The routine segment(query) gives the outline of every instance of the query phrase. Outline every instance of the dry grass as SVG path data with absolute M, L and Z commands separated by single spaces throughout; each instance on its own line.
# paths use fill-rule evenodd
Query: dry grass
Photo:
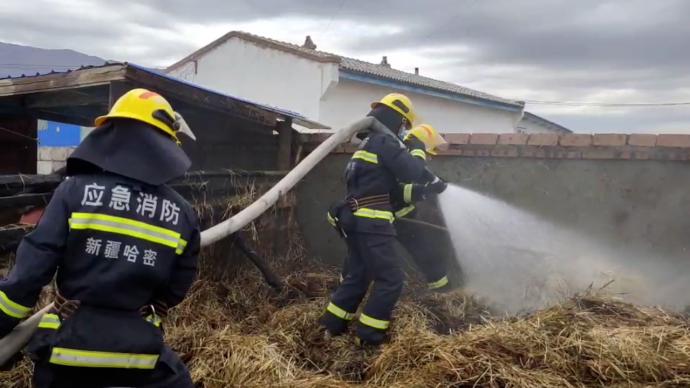
M 225 274 L 219 273 L 217 260 L 206 260 L 200 280 L 195 284 L 188 297 L 170 316 L 166 328 L 168 341 L 186 361 L 196 382 L 204 387 L 247 386 L 328 386 L 362 385 L 387 387 L 434 386 L 539 387 L 627 386 L 690 386 L 690 326 L 686 318 L 657 309 L 640 307 L 593 295 L 577 296 L 561 304 L 523 317 L 493 318 L 488 310 L 459 291 L 439 295 L 427 294 L 413 284 L 396 311 L 390 342 L 376 350 L 356 348 L 350 335 L 326 341 L 315 323 L 327 299 L 328 289 L 335 285 L 335 273 L 323 267 L 297 259 L 284 259 L 273 263 L 292 287 L 279 295 L 266 286 L 252 267 L 245 265 Z M 11 387 L 28 386 L 29 363 L 24 361 L 11 371 L 0 373 L 1 385 Z
M 195 381 L 202 387 L 242 386 L 321 387 L 360 385 L 376 387 L 413 387 L 430 386 L 481 387 L 690 386 L 690 325 L 687 318 L 657 309 L 639 307 L 591 294 L 576 296 L 556 306 L 519 317 L 497 317 L 480 302 L 460 291 L 443 294 L 428 294 L 418 282 L 411 280 L 396 311 L 390 341 L 378 349 L 361 349 L 355 346 L 351 334 L 326 341 L 316 322 L 327 301 L 329 291 L 337 283 L 335 270 L 306 260 L 297 239 L 290 239 L 292 244 L 285 250 L 284 256 L 273 260 L 274 270 L 284 278 L 289 288 L 278 295 L 265 284 L 256 270 L 226 244 L 219 244 L 205 251 L 200 276 L 184 302 L 172 311 L 165 325 L 167 340 L 187 364 Z M 29 387 L 31 369 L 28 360 L 22 360 L 14 369 L 0 373 L 0 385 L 4 387 Z M 213 218 L 215 205 L 197 200 L 197 211 Z M 260 236 L 269 236 L 258 223 L 250 228 L 250 236 L 256 245 Z M 252 185 L 244 191 L 247 199 L 257 196 Z M 241 208 L 247 201 L 232 202 L 232 208 Z M 271 249 L 259 243 L 260 252 L 267 254 Z

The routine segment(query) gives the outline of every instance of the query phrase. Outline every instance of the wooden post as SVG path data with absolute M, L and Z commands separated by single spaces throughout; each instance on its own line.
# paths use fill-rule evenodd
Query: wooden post
M 128 91 L 134 88 L 134 86 L 126 82 L 122 81 L 112 81 L 109 85 L 109 96 L 108 111 L 112 106 L 116 100 Z
M 286 120 L 288 121 L 279 122 L 276 127 L 279 138 L 279 144 L 277 162 L 277 168 L 280 170 L 290 170 L 291 166 L 291 158 L 292 152 L 291 148 L 292 142 L 292 120 Z

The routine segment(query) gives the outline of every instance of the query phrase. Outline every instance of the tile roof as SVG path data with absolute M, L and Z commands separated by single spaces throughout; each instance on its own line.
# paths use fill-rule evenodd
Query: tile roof
M 517 106 L 523 106 L 524 104 L 520 102 L 503 98 L 468 88 L 452 83 L 442 81 L 419 75 L 398 70 L 387 66 L 379 65 L 355 59 L 345 57 L 341 57 L 340 68 L 348 70 L 371 75 L 403 83 L 456 94 Z
M 198 59 L 230 39 L 235 37 L 252 42 L 258 45 L 287 52 L 320 62 L 331 63 L 337 63 L 342 70 L 358 73 L 418 87 L 485 100 L 518 107 L 524 107 L 523 102 L 503 98 L 468 88 L 452 83 L 442 81 L 419 75 L 402 71 L 386 66 L 367 62 L 322 51 L 307 48 L 294 44 L 263 37 L 240 31 L 231 31 L 207 45 L 168 67 L 168 72 L 190 61 Z

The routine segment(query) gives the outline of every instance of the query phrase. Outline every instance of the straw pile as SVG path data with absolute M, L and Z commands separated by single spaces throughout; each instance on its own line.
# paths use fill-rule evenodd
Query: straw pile
M 326 341 L 316 322 L 327 301 L 328 293 L 337 284 L 336 270 L 307 260 L 299 246 L 292 244 L 284 256 L 273 260 L 274 271 L 282 275 L 289 287 L 278 295 L 265 285 L 257 271 L 239 256 L 222 251 L 219 246 L 205 252 L 200 277 L 183 303 L 171 312 L 165 327 L 167 340 L 187 364 L 195 381 L 202 387 L 304 386 L 324 387 L 358 385 L 382 387 L 452 386 L 520 387 L 651 386 L 690 386 L 690 322 L 687 317 L 654 308 L 640 307 L 590 293 L 573 297 L 556 306 L 519 317 L 499 317 L 473 298 L 458 291 L 445 294 L 430 294 L 412 277 L 395 313 L 390 342 L 377 349 L 362 349 L 355 347 L 351 334 Z M 31 368 L 28 360 L 23 360 L 10 371 L 0 372 L 0 387 L 29 387 Z
M 686 386 L 690 384 L 690 324 L 686 318 L 657 309 L 639 307 L 591 294 L 574 297 L 560 305 L 522 317 L 492 318 L 488 310 L 459 291 L 441 295 L 428 295 L 413 283 L 397 309 L 390 342 L 377 350 L 356 348 L 350 335 L 325 341 L 316 321 L 324 306 L 329 288 L 335 285 L 335 275 L 311 263 L 288 260 L 279 265 L 293 289 L 280 295 L 273 294 L 250 269 L 231 280 L 202 280 L 197 283 L 190 296 L 175 313 L 168 327 L 168 338 L 188 364 L 195 380 L 206 387 L 279 385 L 284 386 L 337 386 L 360 384 L 372 386 L 478 386 L 555 387 L 655 385 Z

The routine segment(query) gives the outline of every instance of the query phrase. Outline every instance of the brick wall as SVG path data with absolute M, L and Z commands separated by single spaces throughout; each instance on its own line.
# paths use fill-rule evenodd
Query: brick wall
M 690 135 L 678 134 L 547 134 L 521 134 L 517 133 L 495 134 L 480 133 L 476 134 L 444 134 L 449 144 L 447 150 L 438 153 L 442 155 L 476 157 L 525 158 L 556 159 L 613 160 L 617 159 L 628 160 L 690 160 Z M 312 149 L 325 138 L 323 134 L 302 136 L 302 141 L 308 145 L 307 149 Z M 352 144 L 343 144 L 336 149 L 336 153 L 352 153 L 357 147 Z
M 432 170 L 450 182 L 495 198 L 610 247 L 626 247 L 651 260 L 668 260 L 687 263 L 690 250 L 690 169 L 687 162 L 690 158 L 690 135 L 563 134 L 513 134 L 448 134 L 449 149 L 428 161 Z M 336 264 L 345 254 L 344 247 L 335 233 L 325 233 L 324 213 L 333 201 L 343 198 L 345 188 L 341 177 L 354 146 L 344 145 L 318 165 L 298 186 L 297 214 L 310 254 Z M 534 239 L 546 238 L 535 234 Z M 316 142 L 304 148 L 310 149 Z
M 67 157 L 74 151 L 75 147 L 38 147 L 37 174 L 52 174 L 61 168 L 65 167 Z

